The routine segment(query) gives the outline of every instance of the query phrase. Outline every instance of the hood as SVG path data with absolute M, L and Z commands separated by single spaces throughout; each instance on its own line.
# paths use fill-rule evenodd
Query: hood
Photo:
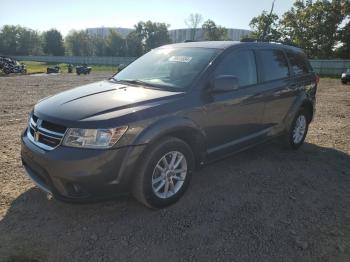
M 173 92 L 146 88 L 139 86 L 120 84 L 110 81 L 103 81 L 94 83 L 75 88 L 41 100 L 34 108 L 34 113 L 41 118 L 49 118 L 60 122 L 65 121 L 92 121 L 107 120 L 142 110 L 146 108 L 153 107 L 171 101 L 177 97 L 183 95 L 183 92 Z

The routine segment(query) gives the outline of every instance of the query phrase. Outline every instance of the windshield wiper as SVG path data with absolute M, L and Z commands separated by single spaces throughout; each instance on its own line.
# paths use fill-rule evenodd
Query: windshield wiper
M 134 80 L 132 79 L 128 80 L 130 79 L 125 80 L 121 80 L 113 79 L 117 82 L 121 82 L 133 84 L 139 85 L 143 85 L 155 87 L 156 86 L 151 84 L 151 83 L 140 80 Z
M 133 79 L 126 79 L 120 80 L 113 78 L 109 79 L 118 83 L 127 83 L 136 85 L 140 85 L 144 87 L 145 88 L 160 90 L 164 90 L 173 92 L 177 92 L 180 90 L 174 90 L 174 88 L 169 87 L 165 85 L 155 84 L 150 83 L 145 81 Z

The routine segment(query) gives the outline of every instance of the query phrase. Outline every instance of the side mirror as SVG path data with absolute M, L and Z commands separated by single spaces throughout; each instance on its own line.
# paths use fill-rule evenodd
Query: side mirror
M 237 90 L 239 87 L 239 80 L 236 76 L 230 75 L 220 75 L 215 78 L 212 90 L 212 92 L 216 93 L 217 92 L 227 92 Z

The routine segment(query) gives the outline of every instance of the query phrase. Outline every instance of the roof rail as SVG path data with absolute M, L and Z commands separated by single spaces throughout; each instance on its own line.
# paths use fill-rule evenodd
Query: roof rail
M 245 37 L 247 38 L 243 38 L 239 41 L 242 42 L 258 42 L 258 40 L 254 38 L 253 38 Z
M 299 46 L 294 43 L 290 41 L 263 41 L 258 39 L 252 38 L 246 37 L 248 38 L 245 38 L 241 39 L 241 42 L 247 42 L 264 43 L 268 43 L 281 44 L 294 47 L 300 48 Z
M 300 48 L 299 46 L 294 43 L 290 41 L 272 41 L 269 43 L 281 44 L 294 47 Z

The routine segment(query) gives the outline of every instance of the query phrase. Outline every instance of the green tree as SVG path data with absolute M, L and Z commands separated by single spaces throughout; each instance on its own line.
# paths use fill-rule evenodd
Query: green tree
M 18 32 L 18 37 L 17 50 L 16 54 L 21 55 L 36 55 L 41 53 L 41 36 L 36 31 L 22 27 L 19 27 Z
M 104 38 L 97 36 L 90 36 L 93 50 L 93 55 L 96 56 L 106 56 L 107 54 L 108 49 L 107 46 L 107 40 Z
M 0 33 L 0 37 L 1 47 L 0 53 L 4 54 L 5 55 L 15 55 L 17 51 L 18 39 L 18 29 L 16 26 L 6 25 L 4 25 Z
M 216 25 L 215 22 L 209 19 L 210 20 L 205 21 L 203 25 L 202 26 L 204 33 L 205 40 L 213 41 L 226 40 L 228 39 L 227 30 L 226 28 L 219 26 Z
M 197 30 L 200 24 L 203 20 L 203 16 L 200 14 L 196 13 L 194 14 L 190 14 L 188 18 L 185 20 L 185 24 L 191 29 L 191 39 L 189 40 L 195 40 L 196 38 L 196 36 Z
M 287 12 L 283 16 L 281 20 L 282 37 L 284 41 L 292 42 L 305 50 L 310 57 L 317 58 L 328 58 L 332 57 L 334 48 L 336 44 L 338 36 L 338 30 L 340 25 L 346 16 L 345 11 L 346 10 L 345 6 L 348 5 L 348 0 L 335 0 L 331 1 L 327 0 L 322 0 L 314 1 L 310 0 L 304 1 L 299 0 L 294 2 L 293 7 Z
M 63 38 L 60 32 L 55 29 L 51 29 L 51 30 L 44 32 L 42 36 L 43 40 L 43 50 L 45 54 L 56 56 L 60 56 L 64 55 L 65 52 Z
M 82 31 L 72 31 L 66 36 L 65 41 L 67 52 L 69 55 L 78 56 L 89 56 L 93 55 L 94 51 L 93 45 L 92 38 L 85 30 L 80 30 Z
M 338 38 L 339 44 L 335 52 L 336 57 L 346 59 L 350 59 L 350 1 L 345 4 L 344 11 L 347 21 L 348 21 L 343 28 L 340 28 L 338 32 Z
M 147 52 L 152 49 L 163 45 L 171 43 L 170 37 L 169 36 L 168 29 L 169 25 L 164 23 L 160 23 L 148 21 L 146 22 L 140 22 L 136 25 L 135 26 L 135 30 L 137 35 L 141 40 L 142 38 L 143 50 L 145 52 Z
M 41 54 L 41 37 L 36 31 L 19 26 L 4 25 L 0 32 L 0 53 L 7 55 L 32 55 Z
M 279 29 L 279 18 L 277 14 L 273 13 L 273 8 L 269 14 L 267 11 L 263 11 L 262 14 L 252 19 L 249 24 L 252 30 L 252 32 L 249 36 L 249 37 L 257 40 L 266 41 L 279 41 L 281 37 L 281 33 Z
M 126 46 L 125 41 L 121 35 L 116 31 L 115 30 L 111 30 L 110 33 L 107 38 L 107 55 L 112 56 L 125 56 L 126 52 Z
M 350 59 L 350 22 L 349 22 L 340 30 L 339 34 L 340 46 L 336 49 L 335 54 L 336 57 L 346 59 Z
M 132 31 L 134 32 L 129 33 L 126 38 L 126 44 L 127 56 L 133 57 L 137 57 L 141 56 L 143 52 L 142 39 L 136 32 L 137 31 Z

